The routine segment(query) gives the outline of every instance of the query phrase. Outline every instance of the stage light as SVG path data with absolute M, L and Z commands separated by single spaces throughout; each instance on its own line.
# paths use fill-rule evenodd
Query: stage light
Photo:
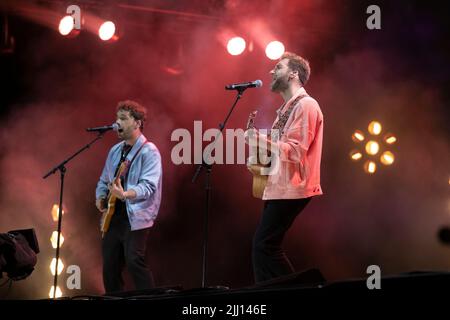
M 352 140 L 356 142 L 360 142 L 364 140 L 365 139 L 364 135 L 360 130 L 356 130 L 353 134 L 352 136 Z
M 379 145 L 376 141 L 370 140 L 372 141 L 368 141 L 365 147 L 366 152 L 370 155 L 374 155 L 378 153 L 379 149 Z
M 74 31 L 74 21 L 73 17 L 68 15 L 68 16 L 63 17 L 60 21 L 59 26 L 59 28 L 58 28 L 61 35 L 66 36 L 70 34 L 73 29 Z
M 114 37 L 115 35 L 116 28 L 114 23 L 111 21 L 105 21 L 100 27 L 98 31 L 98 34 L 101 40 L 106 41 L 111 40 L 115 40 L 116 37 Z
M 240 37 L 235 37 L 231 39 L 230 39 L 227 44 L 227 50 L 229 54 L 234 56 L 242 54 L 246 47 L 246 43 L 244 39 Z
M 369 124 L 368 129 L 369 133 L 373 135 L 379 135 L 381 133 L 382 127 L 380 123 L 376 121 L 373 121 Z
M 283 54 L 285 52 L 285 48 L 283 44 L 279 41 L 271 41 L 266 47 L 266 48 L 265 52 L 267 57 L 272 60 L 276 60 L 280 58 Z
M 384 151 L 386 152 L 383 152 L 380 158 L 380 162 L 385 165 L 390 165 L 394 162 L 395 158 L 393 153 L 389 151 Z
M 368 160 L 370 161 L 366 161 L 364 165 L 364 169 L 366 173 L 370 174 L 374 174 L 376 170 L 376 166 L 375 162 Z
M 56 288 L 55 298 L 60 298 L 62 295 L 61 289 L 60 289 L 58 285 Z M 49 295 L 50 298 L 54 298 L 54 286 L 52 286 L 50 290 Z
M 355 150 L 351 152 L 350 155 L 351 159 L 355 161 L 356 161 L 362 158 L 362 153 L 356 150 Z
M 57 241 L 58 233 L 57 231 L 53 231 L 52 235 L 50 239 L 52 246 L 55 250 L 57 247 Z M 60 248 L 64 242 L 64 238 L 62 234 L 60 236 Z
M 53 258 L 50 265 L 50 270 L 53 276 L 54 274 L 55 276 L 56 264 L 56 258 Z M 58 274 L 59 276 L 62 272 L 64 268 L 64 265 L 61 259 L 59 259 L 58 262 Z
M 385 143 L 390 144 L 396 143 L 397 139 L 393 134 L 388 134 L 386 135 L 385 135 L 384 139 Z
M 32 273 L 37 262 L 37 255 L 39 252 L 39 246 L 34 229 L 22 229 L 18 230 L 13 230 L 6 233 L 0 233 L 0 279 L 3 275 L 3 272 L 7 273 L 8 277 L 12 280 L 16 281 L 25 279 Z
M 385 149 L 379 157 L 379 161 L 386 166 L 392 165 L 396 159 L 392 151 L 386 150 L 386 148 L 395 143 L 398 139 L 391 133 L 386 133 L 383 138 L 374 138 L 365 143 L 365 152 L 359 148 L 355 149 L 350 152 L 350 156 L 351 160 L 356 162 L 364 158 L 369 158 L 364 163 L 364 169 L 366 173 L 373 174 L 375 173 L 377 166 L 376 160 L 372 158 L 379 153 L 381 148 Z M 368 134 L 376 136 L 381 134 L 382 126 L 378 121 L 371 121 L 368 126 Z M 359 130 L 356 130 L 352 135 L 352 139 L 355 143 L 359 143 L 365 140 L 365 134 Z
M 59 206 L 58 204 L 54 204 L 52 208 L 52 209 L 51 213 L 53 221 L 58 221 L 59 210 Z M 62 213 L 63 216 L 65 212 L 64 210 L 64 208 L 61 213 Z

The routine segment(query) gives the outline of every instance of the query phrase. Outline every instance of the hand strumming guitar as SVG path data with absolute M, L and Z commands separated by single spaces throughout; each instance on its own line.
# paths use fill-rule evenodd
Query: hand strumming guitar
M 107 211 L 106 200 L 105 198 L 99 198 L 97 199 L 96 200 L 96 206 L 98 210 L 102 213 L 105 213 Z

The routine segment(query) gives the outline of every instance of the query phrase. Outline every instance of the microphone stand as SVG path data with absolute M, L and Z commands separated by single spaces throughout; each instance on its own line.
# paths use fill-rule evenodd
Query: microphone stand
M 90 147 L 94 143 L 98 140 L 102 138 L 106 130 L 100 130 L 96 138 L 87 144 L 72 155 L 57 165 L 44 175 L 43 179 L 47 178 L 58 170 L 59 170 L 60 174 L 60 190 L 59 201 L 58 222 L 58 226 L 57 230 L 58 236 L 57 235 L 56 257 L 55 271 L 53 287 L 53 299 L 56 299 L 56 293 L 58 274 L 59 255 L 60 249 L 60 239 L 62 220 L 63 193 L 64 187 L 64 179 L 66 171 L 65 165 L 79 154 Z
M 211 200 L 210 202 L 211 192 L 211 182 L 212 166 L 211 162 L 209 158 L 205 160 L 202 153 L 202 164 L 198 165 L 196 170 L 192 179 L 192 183 L 194 183 L 203 169 L 207 170 L 206 171 L 205 194 L 206 192 L 204 217 L 203 234 L 202 266 L 202 288 L 206 287 L 207 260 L 208 236 L 208 222 Z M 237 103 L 242 96 L 243 92 L 246 88 L 237 88 L 238 92 L 235 100 L 224 121 L 219 124 L 219 133 L 217 134 L 213 143 L 215 144 L 217 140 L 222 134 L 223 129 L 224 129 L 229 118 Z

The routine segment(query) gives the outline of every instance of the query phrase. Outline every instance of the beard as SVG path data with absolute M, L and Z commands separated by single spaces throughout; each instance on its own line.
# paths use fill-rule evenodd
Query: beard
M 271 91 L 274 92 L 280 92 L 284 91 L 289 88 L 288 84 L 288 80 L 283 77 L 277 77 L 271 84 Z

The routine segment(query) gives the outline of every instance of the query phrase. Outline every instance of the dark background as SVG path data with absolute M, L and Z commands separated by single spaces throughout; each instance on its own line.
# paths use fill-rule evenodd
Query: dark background
M 219 126 L 234 99 L 234 92 L 224 91 L 224 84 L 262 79 L 263 88 L 247 90 L 230 119 L 226 128 L 244 128 L 250 110 L 259 109 L 257 127 L 269 127 L 282 100 L 269 90 L 269 72 L 275 63 L 265 57 L 263 43 L 271 36 L 284 42 L 287 50 L 305 56 L 311 62 L 312 74 L 306 89 L 320 104 L 325 120 L 322 172 L 323 196 L 315 198 L 294 224 L 285 240 L 285 248 L 297 270 L 318 267 L 329 281 L 366 276 L 367 265 L 378 264 L 384 275 L 420 270 L 448 270 L 450 266 L 450 247 L 438 242 L 438 229 L 450 224 L 449 170 L 449 27 L 447 7 L 422 1 L 308 1 L 304 0 L 248 1 L 163 1 L 37 1 L 13 2 L 23 8 L 46 8 L 43 14 L 16 9 L 10 2 L 1 1 L 2 35 L 8 25 L 8 34 L 15 39 L 14 48 L 3 38 L 0 57 L 0 174 L 0 232 L 23 228 L 36 228 L 41 250 L 35 272 L 27 279 L 14 283 L 10 292 L 1 287 L 0 294 L 7 298 L 46 298 L 53 282 L 48 265 L 54 254 L 49 239 L 56 226 L 49 214 L 59 195 L 59 176 L 41 179 L 47 171 L 93 138 L 84 128 L 113 123 L 117 101 L 133 98 L 148 107 L 149 117 L 144 134 L 160 148 L 164 165 L 163 200 L 159 215 L 148 240 L 148 260 L 158 286 L 181 285 L 187 289 L 201 286 L 202 231 L 204 200 L 204 175 L 194 185 L 190 182 L 195 165 L 174 165 L 171 160 L 171 133 L 178 128 L 186 128 L 193 134 L 194 120 L 203 120 L 203 130 Z M 244 165 L 215 165 L 213 171 L 213 187 L 208 258 L 208 284 L 241 287 L 253 284 L 250 254 L 252 238 L 263 203 L 251 197 L 251 177 Z M 118 140 L 111 132 L 67 166 L 64 202 L 67 212 L 63 220 L 64 244 L 60 252 L 65 265 L 80 265 L 83 289 L 71 291 L 65 288 L 66 272 L 59 277 L 64 295 L 102 294 L 100 240 L 94 190 L 108 150 Z M 399 140 L 390 148 L 397 158 L 391 167 L 379 166 L 375 175 L 369 176 L 362 169 L 363 164 L 350 161 L 348 153 L 358 146 L 350 138 L 355 129 L 367 131 L 367 124 L 376 118 L 383 126 L 383 132 L 393 132 Z M 45 14 L 49 11 L 63 15 L 68 4 L 79 4 L 82 11 L 114 20 L 119 28 L 120 40 L 105 44 L 94 34 L 83 29 L 76 38 L 64 38 L 57 32 L 57 23 Z M 224 40 L 231 31 L 253 43 L 253 50 L 234 57 L 225 52 Z M 370 30 L 366 28 L 367 8 L 372 3 L 381 7 L 382 30 Z

